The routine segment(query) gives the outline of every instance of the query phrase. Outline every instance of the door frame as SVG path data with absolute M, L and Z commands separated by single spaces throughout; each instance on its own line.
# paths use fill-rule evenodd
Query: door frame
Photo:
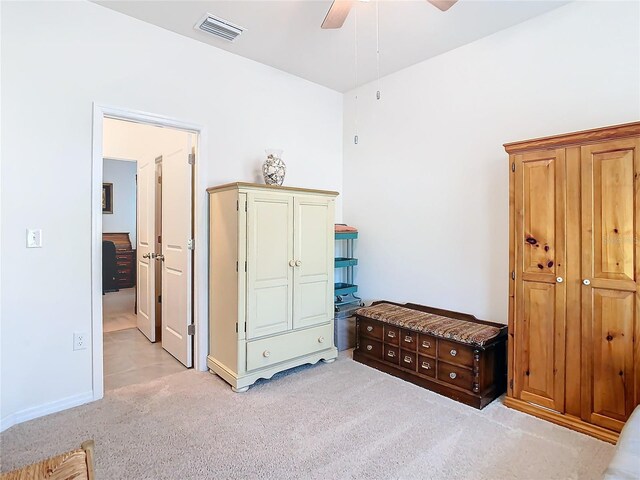
M 193 172 L 194 197 L 193 216 L 195 248 L 193 255 L 193 313 L 195 329 L 194 341 L 194 369 L 206 372 L 206 365 L 208 330 L 207 315 L 208 308 L 207 279 L 208 252 L 206 246 L 208 242 L 206 188 L 206 162 L 199 160 L 206 157 L 206 129 L 201 125 L 161 115 L 93 102 L 91 189 L 91 292 L 92 314 L 91 324 L 92 366 L 92 388 L 93 400 L 101 399 L 104 395 L 102 276 L 102 202 L 103 164 L 103 118 L 108 118 L 188 131 L 196 134 L 196 161 Z

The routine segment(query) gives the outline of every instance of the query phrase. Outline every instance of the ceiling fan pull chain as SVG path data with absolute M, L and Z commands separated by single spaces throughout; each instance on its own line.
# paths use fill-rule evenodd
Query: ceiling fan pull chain
M 379 39 L 379 0 L 376 0 L 375 4 L 376 10 L 376 57 L 377 79 L 377 88 L 376 97 L 379 101 L 381 97 L 380 88 L 380 62 Z

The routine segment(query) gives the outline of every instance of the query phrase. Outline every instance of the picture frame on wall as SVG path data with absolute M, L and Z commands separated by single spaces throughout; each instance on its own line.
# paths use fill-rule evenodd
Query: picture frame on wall
M 102 214 L 113 214 L 113 183 L 103 183 L 102 200 Z

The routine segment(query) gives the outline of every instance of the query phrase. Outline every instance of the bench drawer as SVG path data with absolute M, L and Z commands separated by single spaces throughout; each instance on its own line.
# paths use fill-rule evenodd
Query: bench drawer
M 416 350 L 418 341 L 418 333 L 410 330 L 402 329 L 401 332 L 400 344 L 403 349 L 414 351 Z
M 399 348 L 394 346 L 384 345 L 384 352 L 383 359 L 388 362 L 397 365 L 399 364 L 399 357 L 400 355 Z
M 436 354 L 437 338 L 430 335 L 420 333 L 418 337 L 418 352 L 423 355 L 427 355 L 435 358 Z
M 442 362 L 438 362 L 438 379 L 467 390 L 471 390 L 473 382 L 471 371 L 468 370 L 455 365 L 449 364 Z
M 399 345 L 400 335 L 400 329 L 397 327 L 388 325 L 384 325 L 384 343 L 392 345 Z
M 288 333 L 252 341 L 247 343 L 247 370 L 249 371 L 265 367 L 298 357 L 333 347 L 333 333 L 332 323 L 321 326 L 312 328 Z
M 456 343 L 440 339 L 438 343 L 438 359 L 447 362 L 468 367 L 473 367 L 473 349 Z
M 417 365 L 419 373 L 432 377 L 436 377 L 436 363 L 435 359 L 425 356 L 419 354 Z
M 379 340 L 383 340 L 383 324 L 378 322 L 361 319 L 359 329 L 361 335 Z
M 359 349 L 362 353 L 375 358 L 380 359 L 382 356 L 382 343 L 376 340 L 371 339 L 367 338 L 361 338 L 360 341 Z
M 415 352 L 411 352 L 406 350 L 401 350 L 400 355 L 400 366 L 407 369 L 411 370 L 415 372 L 416 370 L 417 356 Z

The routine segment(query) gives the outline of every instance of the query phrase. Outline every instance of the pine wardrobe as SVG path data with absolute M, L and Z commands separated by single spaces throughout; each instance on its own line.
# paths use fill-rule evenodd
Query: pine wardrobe
M 208 189 L 210 230 L 209 261 L 209 343 L 208 368 L 229 383 L 235 391 L 244 391 L 259 378 L 269 378 L 278 372 L 300 365 L 320 361 L 331 362 L 338 356 L 334 342 L 334 213 L 336 192 L 244 183 L 233 183 Z
M 640 400 L 640 307 L 638 283 L 640 275 L 640 246 L 638 234 L 640 223 L 640 122 L 506 144 L 509 157 L 510 179 L 510 255 L 508 385 L 505 405 L 607 441 L 615 442 L 624 423 Z

